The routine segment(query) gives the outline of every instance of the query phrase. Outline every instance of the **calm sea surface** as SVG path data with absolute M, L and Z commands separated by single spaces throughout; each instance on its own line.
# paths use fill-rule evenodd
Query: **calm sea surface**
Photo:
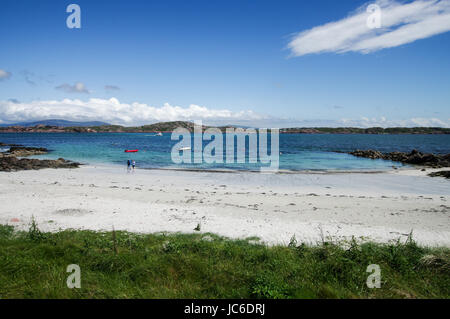
M 246 154 L 246 163 L 180 164 L 174 164 L 171 157 L 171 149 L 179 140 L 171 140 L 171 133 L 166 133 L 161 136 L 151 133 L 29 133 L 0 133 L 0 142 L 21 144 L 27 146 L 46 147 L 52 151 L 48 154 L 39 158 L 63 158 L 77 161 L 88 164 L 100 163 L 125 165 L 127 159 L 135 160 L 138 167 L 147 168 L 168 168 L 173 167 L 199 169 L 221 169 L 254 170 L 267 165 L 249 163 L 248 154 Z M 392 165 L 401 166 L 401 164 L 388 161 L 357 158 L 347 154 L 338 153 L 335 151 L 351 151 L 357 149 L 376 149 L 384 152 L 399 151 L 409 152 L 413 149 L 417 149 L 423 152 L 442 153 L 450 153 L 450 135 L 374 135 L 354 134 L 350 135 L 332 134 L 319 135 L 299 134 L 281 134 L 279 141 L 280 161 L 280 169 L 287 170 L 377 170 L 390 169 Z M 125 153 L 124 149 L 139 149 L 138 153 Z M 210 141 L 204 141 L 204 146 Z

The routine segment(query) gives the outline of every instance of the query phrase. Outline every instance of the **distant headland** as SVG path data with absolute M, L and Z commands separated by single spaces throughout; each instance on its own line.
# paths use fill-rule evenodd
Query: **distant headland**
M 187 121 L 180 121 L 162 122 L 146 125 L 129 127 L 118 125 L 114 125 L 102 122 L 74 122 L 63 120 L 45 120 L 45 121 L 11 124 L 4 124 L 0 126 L 0 133 L 99 133 L 134 133 L 171 132 L 180 127 L 184 128 L 192 132 L 194 128 L 194 123 Z M 345 127 L 294 127 L 292 128 L 280 128 L 280 133 L 285 134 L 450 134 L 450 128 L 434 127 L 413 127 L 409 128 L 403 127 L 393 127 L 389 128 L 375 127 L 367 128 Z M 224 126 L 207 126 L 203 125 L 203 129 L 212 128 L 218 128 L 223 132 L 228 128 L 240 128 L 241 126 L 230 125 Z

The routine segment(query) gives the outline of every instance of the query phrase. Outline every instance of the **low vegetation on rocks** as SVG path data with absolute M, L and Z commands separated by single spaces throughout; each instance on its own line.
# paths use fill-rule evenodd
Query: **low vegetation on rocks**
M 439 172 L 435 172 L 428 174 L 428 176 L 433 177 L 444 177 L 448 179 L 450 179 L 450 171 L 437 171 Z
M 373 159 L 381 159 L 394 161 L 409 164 L 425 166 L 436 168 L 450 167 L 450 154 L 442 155 L 437 154 L 423 153 L 413 149 L 410 153 L 398 152 L 383 153 L 375 150 L 356 150 L 348 153 L 355 156 Z
M 4 157 L 0 159 L 0 171 L 4 171 L 11 172 L 9 171 L 31 170 L 35 170 L 47 168 L 78 168 L 80 164 L 76 162 L 69 161 L 62 158 L 55 160 L 47 160 L 31 159 L 11 157 Z

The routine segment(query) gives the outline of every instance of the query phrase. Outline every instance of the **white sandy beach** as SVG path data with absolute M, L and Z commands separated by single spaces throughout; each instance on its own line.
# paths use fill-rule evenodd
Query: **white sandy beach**
M 123 230 L 146 233 L 163 232 L 194 232 L 194 228 L 200 223 L 202 233 L 214 233 L 233 238 L 259 237 L 262 242 L 269 244 L 287 244 L 294 233 L 298 242 L 316 243 L 323 236 L 330 236 L 335 240 L 348 239 L 354 236 L 358 239 L 386 242 L 399 239 L 404 240 L 411 231 L 415 240 L 422 245 L 450 247 L 450 181 L 440 178 L 431 178 L 418 169 L 393 171 L 384 173 L 302 173 L 298 174 L 228 173 L 196 172 L 165 170 L 137 170 L 133 173 L 127 173 L 125 168 L 114 166 L 84 166 L 78 169 L 48 169 L 36 171 L 0 172 L 0 223 L 14 225 L 19 229 L 27 229 L 33 214 L 41 230 L 56 231 L 60 229 Z

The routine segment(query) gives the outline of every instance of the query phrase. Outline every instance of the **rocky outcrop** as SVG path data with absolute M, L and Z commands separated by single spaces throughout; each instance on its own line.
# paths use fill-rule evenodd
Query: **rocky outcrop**
M 11 146 L 8 152 L 6 152 L 10 155 L 19 157 L 23 157 L 35 155 L 39 155 L 48 153 L 48 150 L 45 148 L 28 147 L 20 146 Z
M 348 153 L 355 156 L 373 159 L 381 159 L 394 161 L 409 164 L 427 166 L 437 168 L 446 167 L 450 167 L 450 154 L 444 155 L 439 155 L 427 153 L 422 153 L 416 150 L 411 151 L 410 153 L 398 152 L 383 153 L 375 150 L 357 150 Z
M 433 177 L 444 177 L 448 179 L 450 179 L 450 170 L 448 171 L 441 171 L 435 172 L 428 174 L 428 176 Z
M 23 146 L 21 145 L 15 144 L 11 144 L 5 143 L 0 142 L 0 146 Z
M 79 167 L 80 163 L 68 161 L 62 158 L 55 160 L 49 160 L 29 159 L 23 158 L 19 159 L 13 156 L 6 156 L 0 158 L 0 171 L 4 171 L 8 172 L 12 171 L 29 170 L 34 170 L 48 168 L 75 168 Z
M 361 157 L 373 159 L 384 159 L 384 154 L 378 151 L 374 150 L 355 150 L 357 151 L 347 152 L 350 154 L 359 157 Z
M 77 168 L 81 164 L 60 158 L 56 160 L 43 160 L 37 159 L 17 158 L 19 157 L 23 157 L 35 155 L 39 155 L 48 153 L 47 148 L 33 147 L 26 147 L 21 145 L 0 143 L 0 146 L 10 146 L 9 150 L 6 152 L 0 152 L 0 171 L 8 171 L 6 172 L 24 170 L 34 170 L 46 168 Z
M 9 150 L 5 152 L 1 152 L 0 154 L 0 158 L 3 157 L 23 157 L 35 155 L 40 155 L 48 153 L 48 149 L 44 148 L 36 147 L 26 147 L 21 145 L 15 144 L 10 144 L 0 143 L 0 146 L 9 146 Z

